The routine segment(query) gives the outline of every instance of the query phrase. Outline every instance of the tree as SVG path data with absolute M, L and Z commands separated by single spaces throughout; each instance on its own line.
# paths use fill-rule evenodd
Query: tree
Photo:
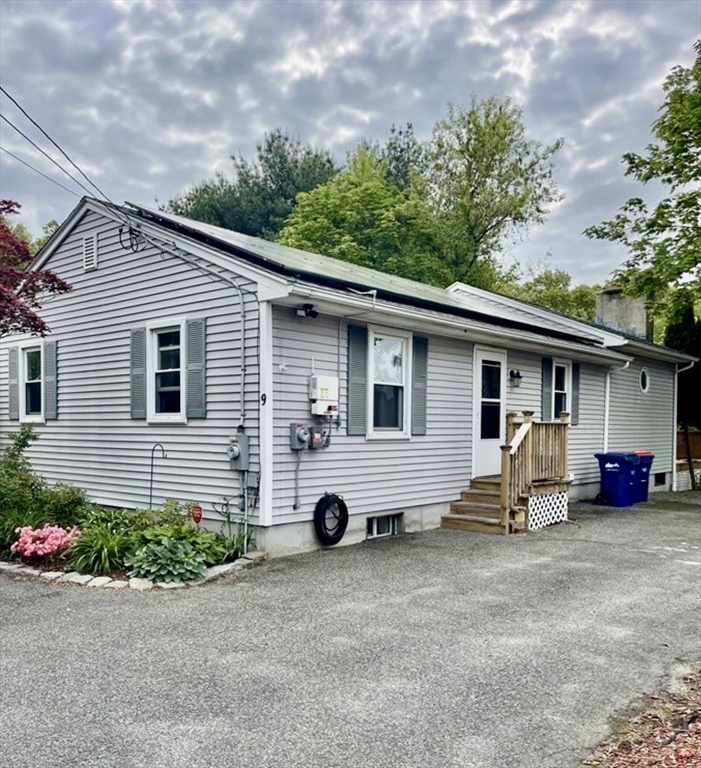
M 55 219 L 52 219 L 42 226 L 42 235 L 34 239 L 30 243 L 30 248 L 33 254 L 38 253 L 47 243 L 58 229 L 60 225 Z
M 430 198 L 445 259 L 454 279 L 471 282 L 470 275 L 476 264 L 499 253 L 509 241 L 525 233 L 532 225 L 544 222 L 550 205 L 562 199 L 553 177 L 554 159 L 562 146 L 561 138 L 547 147 L 527 137 L 522 110 L 508 99 L 502 101 L 494 97 L 481 101 L 473 95 L 469 109 L 449 104 L 446 117 L 436 123 L 427 151 L 427 173 L 430 186 Z
M 265 135 L 257 147 L 257 159 L 251 162 L 240 155 L 232 157 L 235 175 L 231 182 L 222 173 L 198 184 L 185 193 L 170 200 L 164 208 L 172 213 L 246 234 L 274 239 L 294 207 L 297 193 L 309 191 L 333 178 L 338 170 L 329 152 L 292 138 L 279 127 Z
M 25 271 L 32 260 L 32 254 L 28 244 L 17 236 L 12 229 L 6 217 L 19 213 L 20 205 L 12 200 L 0 200 L 0 337 L 13 333 L 26 333 L 43 336 L 51 330 L 37 313 L 47 296 L 61 294 L 71 290 L 71 286 L 49 270 Z
M 572 287 L 572 278 L 566 271 L 545 266 L 540 272 L 532 272 L 529 279 L 521 283 L 513 283 L 507 286 L 505 292 L 509 296 L 544 307 L 577 319 L 594 322 L 595 318 L 595 302 L 596 294 L 600 289 L 599 285 L 580 285 Z
M 696 60 L 690 68 L 675 66 L 666 79 L 663 87 L 666 97 L 660 109 L 661 115 L 651 127 L 655 142 L 647 146 L 645 155 L 630 153 L 623 156 L 627 175 L 644 185 L 654 181 L 667 187 L 670 193 L 652 209 L 639 197 L 628 199 L 613 219 L 588 228 L 585 232 L 587 237 L 621 243 L 629 249 L 630 255 L 616 277 L 632 295 L 644 296 L 653 307 L 670 285 L 689 288 L 696 299 L 701 298 L 701 39 L 695 43 Z
M 379 157 L 378 150 L 362 145 L 355 153 L 349 157 L 347 169 L 332 180 L 310 192 L 299 194 L 296 208 L 288 218 L 279 238 L 281 243 L 351 262 L 358 265 L 440 286 L 446 285 L 451 278 L 440 258 L 429 208 L 413 182 L 405 190 L 388 181 L 388 161 Z
M 665 345 L 701 359 L 701 317 L 695 317 L 694 302 L 694 292 L 689 288 L 679 290 L 675 297 L 664 339 Z M 701 390 L 701 363 L 697 363 L 694 367 L 679 374 L 678 406 L 677 419 L 683 425 L 701 428 L 701 407 L 699 407 L 699 394 Z

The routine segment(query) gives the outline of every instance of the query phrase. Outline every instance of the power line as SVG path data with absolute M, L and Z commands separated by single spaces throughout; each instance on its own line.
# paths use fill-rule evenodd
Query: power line
M 54 184 L 58 186 L 76 197 L 80 198 L 80 196 L 72 190 L 57 181 L 39 170 L 0 145 L 0 150 L 4 152 L 17 161 Z
M 52 144 L 69 162 L 98 193 L 105 199 L 113 205 L 114 203 L 87 175 L 71 158 L 66 152 L 27 112 L 1 85 L 0 90 L 22 113 Z
M 20 129 L 16 126 L 6 117 L 0 113 L 0 118 L 6 122 L 29 143 L 48 159 L 76 184 L 88 194 L 88 196 L 92 196 L 93 192 L 86 187 L 66 170 L 53 158 L 45 151 L 40 147 Z

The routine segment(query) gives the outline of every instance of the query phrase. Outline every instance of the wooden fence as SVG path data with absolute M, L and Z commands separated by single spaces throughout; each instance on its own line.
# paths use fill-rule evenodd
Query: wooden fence
M 689 442 L 691 453 L 691 458 L 701 460 L 701 431 L 689 431 Z M 688 458 L 686 441 L 684 431 L 677 431 L 677 460 L 685 460 Z

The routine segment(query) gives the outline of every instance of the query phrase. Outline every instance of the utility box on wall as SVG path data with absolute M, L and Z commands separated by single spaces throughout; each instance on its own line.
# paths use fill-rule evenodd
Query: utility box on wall
M 309 380 L 309 398 L 311 402 L 311 411 L 312 415 L 321 416 L 337 416 L 339 408 L 339 379 L 333 376 L 319 375 L 313 374 Z

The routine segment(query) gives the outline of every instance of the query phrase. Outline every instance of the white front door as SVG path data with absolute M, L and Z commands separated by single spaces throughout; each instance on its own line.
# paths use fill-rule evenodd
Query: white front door
M 501 452 L 500 447 L 505 441 L 505 393 L 507 358 L 506 351 L 486 348 L 476 347 L 474 369 L 474 428 L 473 477 L 501 474 Z

